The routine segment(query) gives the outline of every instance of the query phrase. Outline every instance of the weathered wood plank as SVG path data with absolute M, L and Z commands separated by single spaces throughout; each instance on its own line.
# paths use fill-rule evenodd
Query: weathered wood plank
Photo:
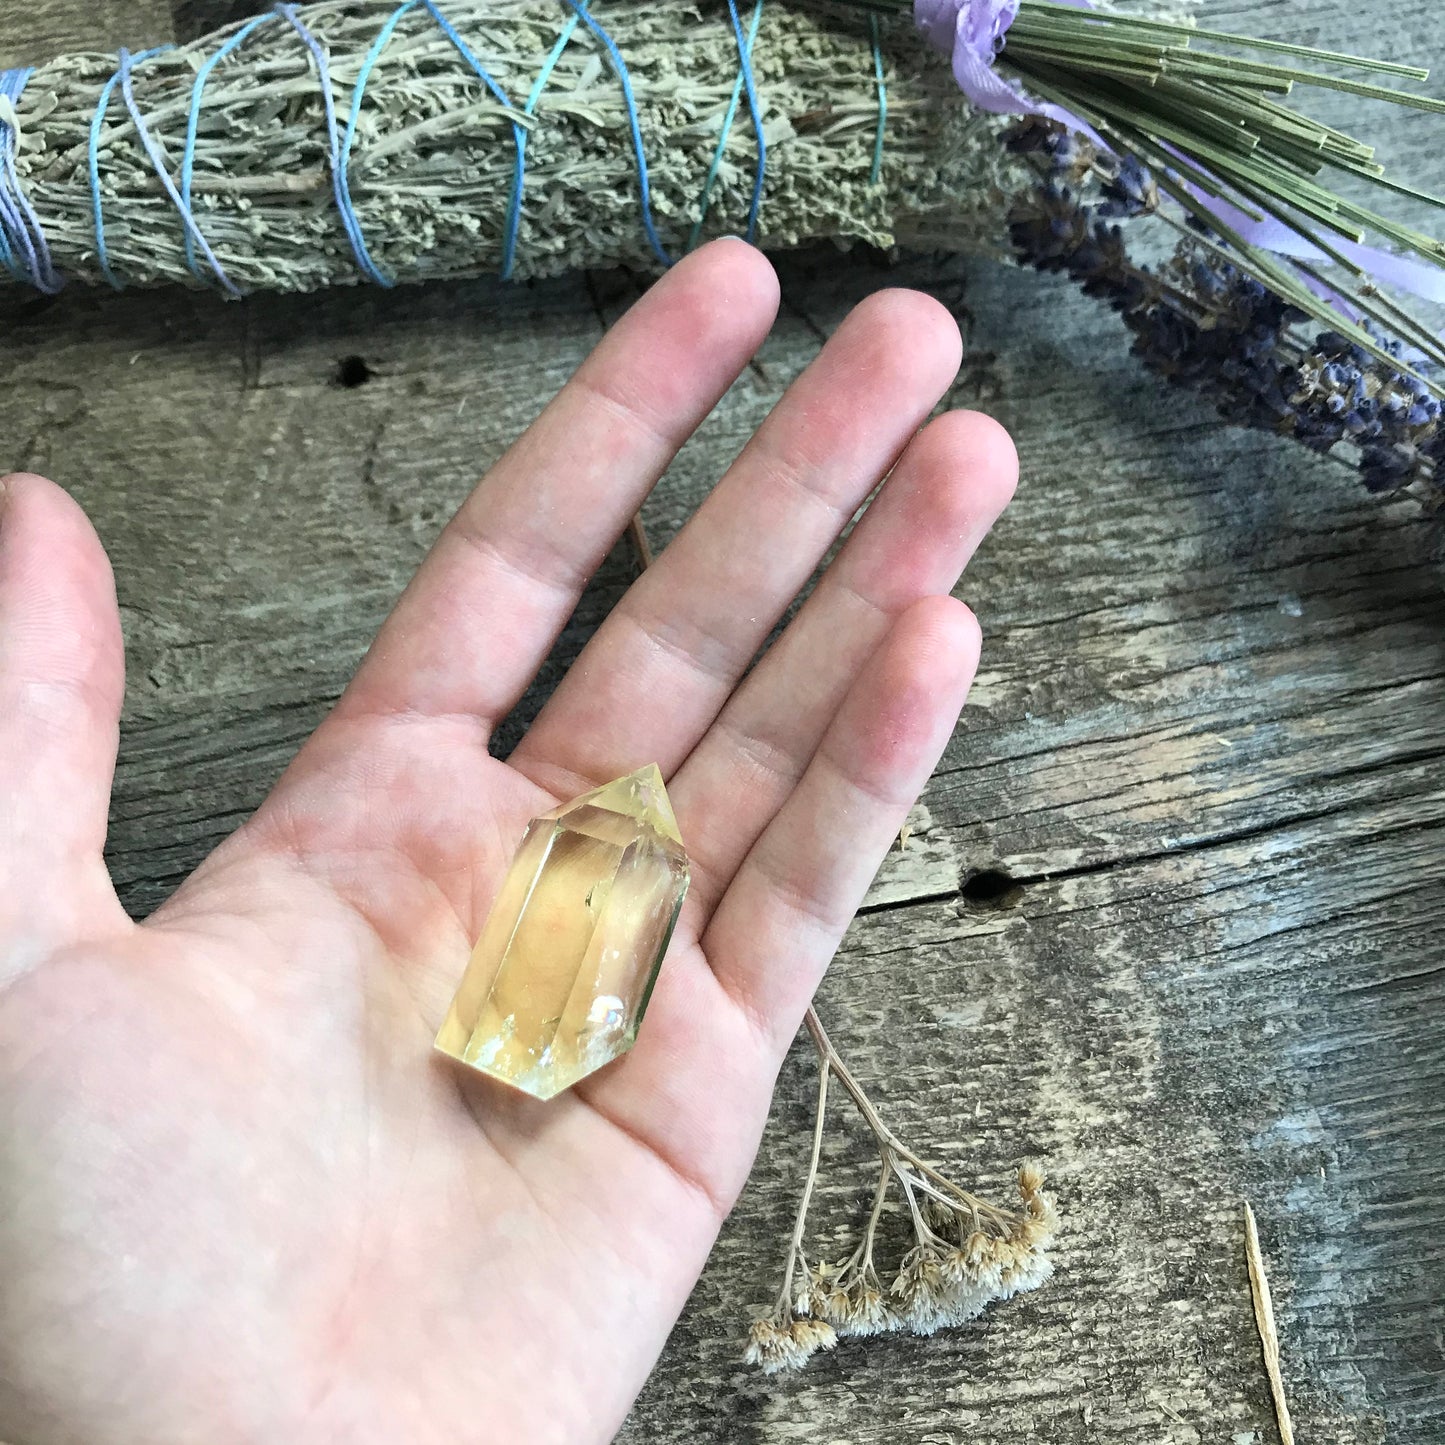
M 841 1048 L 868 1062 L 890 1116 L 909 1138 L 929 1138 L 956 1178 L 982 1175 L 999 1189 L 1005 1160 L 1050 1158 L 1071 1227 L 1056 1283 L 952 1338 L 850 1342 L 782 1388 L 759 1386 L 736 1366 L 736 1322 L 746 1299 L 762 1304 L 774 1282 L 776 1243 L 801 1172 L 810 1063 L 798 1058 L 752 1184 L 627 1439 L 685 1438 L 676 1421 L 680 1377 L 707 1406 L 683 1407 L 693 1438 L 712 1440 L 1192 1440 L 1273 1439 L 1241 1250 L 1238 1198 L 1245 1193 L 1271 1221 L 1265 1235 L 1287 1337 L 1286 1366 L 1301 1440 L 1381 1441 L 1389 1418 L 1418 1423 L 1412 1439 L 1438 1439 L 1439 1347 L 1441 1252 L 1429 1222 L 1438 1206 L 1438 1099 L 1445 1080 L 1445 1040 L 1420 1022 L 1445 999 L 1445 971 L 1401 977 L 1401 954 L 1424 963 L 1415 940 L 1445 923 L 1445 778 L 1430 796 L 1028 887 L 1018 905 L 997 913 L 941 902 L 861 919 L 819 1002 Z M 821 1220 L 832 1221 L 838 1250 L 855 1227 L 868 1169 L 858 1150 L 826 1161 Z M 1378 1386 L 1393 1381 L 1388 1410 Z
M 772 1293 L 804 1150 L 813 1074 L 806 1050 L 789 1062 L 751 1185 L 622 1440 L 1056 1443 L 1273 1440 L 1245 1278 L 1237 1201 L 1248 1194 L 1261 1216 L 1300 1438 L 1341 1445 L 1445 1439 L 1445 1141 L 1441 945 L 1445 938 L 1445 658 L 1437 523 L 1366 497 L 1345 469 L 1279 442 L 1221 429 L 1203 407 L 1147 378 L 1126 355 L 1118 325 L 1060 282 L 986 266 L 825 254 L 783 259 L 785 310 L 770 342 L 647 504 L 648 527 L 660 542 L 673 532 L 852 301 L 882 283 L 925 284 L 965 320 L 970 355 L 952 401 L 985 401 L 1017 435 L 1024 485 L 962 588 L 986 627 L 986 656 L 970 709 L 926 798 L 927 824 L 888 864 L 820 1000 L 833 1032 L 909 1139 L 995 1189 L 1024 1156 L 1053 1171 L 1068 1221 L 1058 1281 L 952 1336 L 846 1345 L 793 1382 L 760 1382 L 737 1362 L 749 1309 Z M 330 702 L 451 507 L 556 387 L 636 287 L 631 278 L 605 275 L 509 289 L 491 283 L 224 303 L 187 294 L 0 300 L 0 463 L 45 469 L 75 491 L 96 519 L 117 566 L 132 671 L 110 856 L 128 906 L 146 912 L 255 804 Z M 1362 8 L 1217 0 L 1211 18 L 1273 34 L 1433 58 L 1436 15 L 1422 0 Z M 628 581 L 631 558 L 620 548 L 597 577 L 507 736 L 512 737 Z M 862 1192 L 863 1138 L 839 1119 L 820 1196 L 822 1228 L 841 1240 Z M 1391 121 L 1392 163 L 1426 183 L 1438 117 Z M 52 2 L 54 44 L 113 43 L 104 16 Z M 1017 885 L 968 886 L 989 869 Z
M 79 0 L 35 0 L 27 5 L 7 4 L 0 29 L 0 68 L 35 65 L 66 51 L 81 50 L 115 51 L 122 44 L 136 50 L 169 42 L 175 38 L 171 6 L 167 0 Z

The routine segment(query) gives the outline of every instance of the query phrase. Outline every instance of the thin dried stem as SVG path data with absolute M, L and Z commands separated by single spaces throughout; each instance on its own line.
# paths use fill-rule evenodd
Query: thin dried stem
M 800 1199 L 786 1261 L 783 1283 L 776 1307 L 776 1315 L 781 1319 L 791 1311 L 793 1299 L 793 1282 L 796 1266 L 801 1255 L 808 1211 L 818 1173 L 825 1122 L 830 1070 L 825 1061 L 820 1067 L 817 1109 L 810 1160 L 804 1188 Z
M 627 529 L 629 539 L 634 549 L 639 573 L 652 565 L 655 556 L 645 530 L 640 510 L 632 517 Z
M 886 1200 L 890 1178 L 890 1171 L 886 1159 L 881 1167 L 873 1202 L 867 1222 L 861 1248 L 862 1256 L 861 1267 L 864 1272 L 874 1269 L 873 1256 L 877 1229 Z
M 901 1164 L 906 1164 L 923 1176 L 923 1180 L 911 1178 L 907 1181 L 910 1186 L 923 1187 L 930 1193 L 949 1202 L 948 1196 L 971 1211 L 976 1219 L 982 1215 L 998 1226 L 1006 1226 L 1012 1219 L 1007 1212 L 996 1208 L 954 1183 L 910 1149 L 883 1120 L 861 1084 L 852 1073 L 831 1041 L 814 1007 L 810 1006 L 805 1015 L 804 1023 L 821 1057 L 837 1077 L 875 1135 L 887 1159 L 890 1153 L 896 1157 L 891 1161 L 896 1171 Z

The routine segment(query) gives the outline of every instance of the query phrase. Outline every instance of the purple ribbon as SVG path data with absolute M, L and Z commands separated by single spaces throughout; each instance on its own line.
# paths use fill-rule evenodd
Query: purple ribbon
M 1111 149 L 1090 125 L 1063 108 L 1028 95 L 1022 86 L 1000 75 L 994 63 L 1019 8 L 1020 0 L 914 0 L 914 22 L 934 47 L 951 57 L 953 75 L 972 106 L 989 113 L 1043 116 L 1084 135 L 1104 149 Z M 1445 302 L 1445 269 L 1379 248 L 1361 245 L 1319 223 L 1312 228 L 1327 239 L 1332 248 L 1377 280 L 1432 302 Z M 1188 187 L 1201 205 L 1248 244 L 1295 261 L 1328 263 L 1333 258 L 1285 224 L 1270 215 L 1256 221 L 1229 202 Z M 1092 10 L 1091 0 L 1060 0 L 1076 9 Z M 1339 310 L 1351 311 L 1341 297 L 1329 295 Z
M 1326 239 L 1333 250 L 1366 272 L 1372 279 L 1432 302 L 1445 303 L 1445 269 L 1407 256 L 1358 243 L 1318 222 L 1310 227 Z M 1213 215 L 1251 245 L 1299 262 L 1333 264 L 1334 258 L 1272 215 L 1256 220 L 1223 198 L 1207 195 L 1190 184 L 1190 192 Z M 1338 308 L 1354 314 L 1346 301 L 1326 287 L 1323 292 Z M 1321 288 L 1307 275 L 1301 278 L 1319 292 Z
M 995 114 L 1041 115 L 1102 143 L 1091 127 L 1068 111 L 1028 95 L 1021 86 L 999 74 L 993 63 L 1017 14 L 1021 0 L 914 0 L 914 22 L 935 48 L 951 56 L 953 73 L 961 90 L 975 108 Z M 1077 9 L 1091 9 L 1090 0 L 1061 0 Z

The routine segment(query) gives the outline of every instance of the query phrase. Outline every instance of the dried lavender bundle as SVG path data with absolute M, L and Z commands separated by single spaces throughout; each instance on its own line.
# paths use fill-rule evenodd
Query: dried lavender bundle
M 1140 173 L 1151 167 L 1158 190 L 1195 223 L 1226 262 L 1298 312 L 1336 330 L 1351 345 L 1387 368 L 1411 374 L 1427 391 L 1445 397 L 1430 368 L 1445 367 L 1445 341 L 1388 293 L 1402 289 L 1429 299 L 1445 300 L 1445 242 L 1398 220 L 1382 207 L 1400 195 L 1442 209 L 1445 200 L 1388 176 L 1371 145 L 1281 102 L 1297 88 L 1329 89 L 1394 106 L 1445 114 L 1445 102 L 1400 87 L 1429 77 L 1424 66 L 1196 27 L 1167 17 L 1120 14 L 1065 0 L 849 0 L 876 13 L 913 12 L 934 44 L 950 51 L 959 86 L 984 109 L 1043 118 L 1082 134 Z M 1337 175 L 1362 184 L 1379 202 L 1365 205 L 1335 188 Z
M 1131 259 L 1118 219 L 1158 214 L 1160 194 L 1148 173 L 1133 159 L 1121 160 L 1049 122 L 1027 121 L 1007 137 L 1008 148 L 1031 161 L 1039 178 L 1035 189 L 1014 202 L 1009 215 L 1011 240 L 1017 260 L 1038 270 L 1063 272 L 1121 314 L 1141 361 L 1173 384 L 1193 388 L 1215 404 L 1221 416 L 1233 423 L 1282 435 L 1353 465 L 1372 493 L 1409 493 L 1431 507 L 1445 501 L 1445 411 L 1438 395 L 1438 369 L 1431 359 L 1378 331 L 1369 350 L 1327 323 L 1325 327 L 1242 269 L 1218 239 L 1201 226 L 1179 227 L 1179 245 L 1163 265 L 1152 269 Z
M 115 56 L 68 55 L 34 72 L 16 106 L 18 184 L 33 206 L 60 276 L 102 281 L 92 168 L 108 265 L 118 283 L 218 285 L 218 278 L 159 176 L 162 168 L 179 188 L 194 113 L 191 205 L 197 230 L 236 289 L 298 290 L 366 279 L 336 203 L 334 165 L 317 55 L 283 14 L 271 15 L 201 74 L 241 26 L 135 61 L 129 81 L 159 168 L 117 85 Z M 586 25 L 573 25 L 529 111 L 523 110 L 574 12 L 556 0 L 447 0 L 443 13 L 512 105 L 498 102 L 424 7 L 405 14 L 372 60 L 343 172 L 365 248 L 385 277 L 408 281 L 500 270 L 516 168 L 516 129 L 525 132 L 525 168 L 513 274 L 520 278 L 609 263 L 657 264 L 645 232 L 632 121 L 614 60 Z M 878 52 L 867 20 L 773 2 L 761 7 L 751 57 L 767 150 L 757 234 L 762 245 L 790 246 L 822 238 L 999 251 L 1008 196 L 1024 179 L 997 142 L 998 120 L 969 109 L 942 63 L 906 25 L 881 26 Z M 650 186 L 650 212 L 663 247 L 677 255 L 698 235 L 743 230 L 749 217 L 758 151 L 746 101 L 735 107 L 740 47 L 726 7 L 687 0 L 650 0 L 644 4 L 593 6 L 626 64 Z M 344 140 L 359 75 L 396 6 L 391 0 L 347 0 L 295 8 L 326 62 L 335 123 Z M 703 190 L 730 112 L 732 120 L 704 213 Z

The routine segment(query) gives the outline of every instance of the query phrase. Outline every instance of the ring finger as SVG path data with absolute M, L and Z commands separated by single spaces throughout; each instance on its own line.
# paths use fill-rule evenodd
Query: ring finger
M 677 774 L 669 790 L 686 827 L 694 878 L 688 906 L 705 918 L 760 833 L 793 790 L 855 678 L 900 616 L 922 598 L 950 593 L 973 552 L 1012 496 L 1017 468 L 1011 441 L 999 425 L 978 413 L 956 412 L 939 417 L 912 441 L 881 492 L 797 616 L 730 700 L 714 725 Z

